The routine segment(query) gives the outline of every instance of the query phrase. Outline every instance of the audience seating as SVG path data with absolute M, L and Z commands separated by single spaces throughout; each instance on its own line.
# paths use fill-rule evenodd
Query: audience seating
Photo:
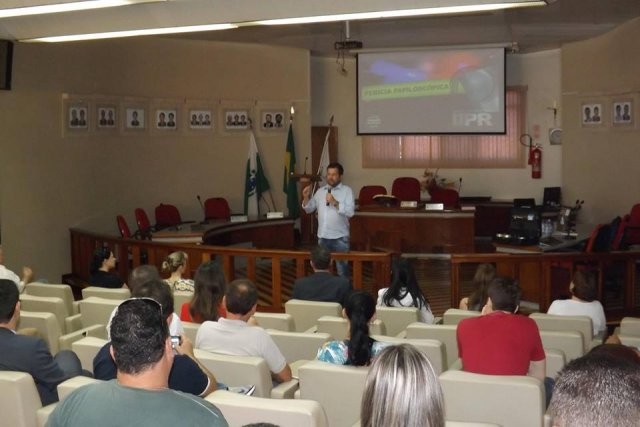
M 409 339 L 387 336 L 374 335 L 372 338 L 383 343 L 388 343 L 393 345 L 406 344 L 412 345 L 425 354 L 431 362 L 437 376 L 439 375 L 447 369 L 446 353 L 444 344 L 440 341 L 431 339 Z
M 65 326 L 65 319 L 71 315 L 68 311 L 67 306 L 61 298 L 55 297 L 43 297 L 31 295 L 24 293 L 20 297 L 21 309 L 30 312 L 45 312 L 54 314 L 55 318 L 59 325 L 61 333 L 68 332 L 73 332 L 71 331 L 66 331 Z
M 365 206 L 374 204 L 374 200 L 373 197 L 381 194 L 386 195 L 387 191 L 385 187 L 381 185 L 364 185 L 360 190 L 358 198 L 358 202 L 359 206 Z
M 325 427 L 329 425 L 324 411 L 319 402 L 311 400 L 290 400 L 268 399 L 244 395 L 223 390 L 218 390 L 206 397 L 206 400 L 214 404 L 222 413 L 230 426 L 240 426 L 255 423 L 269 423 L 284 427 L 290 426 L 295 427 L 299 426 L 312 427 Z
M 443 325 L 456 325 L 462 320 L 467 318 L 476 317 L 482 313 L 476 311 L 459 309 L 453 308 L 449 308 L 451 309 L 447 309 L 443 315 Z
M 188 322 L 182 321 L 182 323 L 185 335 L 195 344 L 197 332 L 201 324 L 192 322 Z
M 214 220 L 218 219 L 225 220 L 230 220 L 231 212 L 228 202 L 225 198 L 217 197 L 212 198 L 208 198 L 204 203 L 205 221 L 210 220 Z
M 58 321 L 53 313 L 41 312 L 30 312 L 25 310 L 21 310 L 18 328 L 35 328 L 38 333 L 38 337 L 44 340 L 47 344 L 50 352 L 54 355 L 59 351 L 59 339 L 61 335 L 61 330 Z
M 289 364 L 301 360 L 311 360 L 315 359 L 319 348 L 326 342 L 332 339 L 330 334 L 319 332 L 315 333 L 293 332 L 287 332 L 279 330 L 269 329 L 267 331 L 278 347 Z
M 181 311 L 181 308 L 184 303 L 189 303 L 193 297 L 194 293 L 186 291 L 173 291 L 174 307 L 174 312 L 179 315 Z
M 321 316 L 317 321 L 317 332 L 328 333 L 334 340 L 343 340 L 347 338 L 348 330 L 348 320 L 344 318 L 335 316 Z M 384 324 L 380 319 L 376 319 L 369 323 L 369 331 L 370 335 L 386 335 L 386 329 Z
M 404 332 L 407 326 L 412 323 L 419 321 L 419 309 L 415 307 L 388 307 L 378 306 L 376 309 L 376 318 L 381 320 L 384 324 L 386 329 L 386 335 L 391 336 L 396 336 Z
M 292 398 L 298 387 L 298 381 L 294 379 L 285 383 L 281 383 L 273 388 L 272 383 L 271 374 L 265 360 L 259 357 L 226 355 L 208 352 L 200 349 L 194 349 L 195 357 L 215 375 L 217 380 L 230 386 L 237 386 L 251 384 L 256 386 L 254 396 L 260 397 L 283 398 Z
M 560 350 L 552 349 L 545 349 L 546 367 L 546 371 L 545 376 L 551 378 L 555 378 L 559 372 L 563 369 L 566 364 L 566 360 L 564 352 Z
M 101 381 L 93 378 L 82 376 L 76 376 L 65 381 L 58 385 L 57 388 L 59 399 L 59 401 L 63 401 L 73 392 L 79 388 L 89 384 L 97 383 Z
M 330 426 L 352 426 L 360 417 L 360 405 L 366 377 L 369 367 L 359 367 L 336 365 L 318 361 L 311 361 L 299 367 L 298 372 L 300 387 L 299 393 L 295 396 L 304 399 L 315 400 L 321 404 L 327 416 Z
M 121 302 L 117 300 L 95 297 L 89 297 L 80 301 L 80 314 L 66 318 L 67 325 L 66 329 L 72 331 L 97 325 L 101 325 L 103 329 L 106 329 L 109 320 L 114 310 Z
M 634 317 L 624 317 L 621 321 L 619 331 L 619 335 L 622 335 L 636 337 L 640 337 L 640 318 Z
M 443 343 L 445 347 L 446 365 L 444 366 L 452 367 L 458 359 L 458 347 L 456 333 L 457 325 L 434 325 L 417 322 L 408 326 L 406 330 L 406 339 L 428 339 L 437 340 Z
M 84 300 L 90 297 L 97 297 L 101 298 L 117 300 L 121 301 L 130 298 L 131 294 L 129 288 L 105 288 L 94 286 L 89 286 L 89 287 L 82 289 L 82 295 Z
M 399 177 L 394 180 L 392 186 L 391 194 L 397 198 L 401 201 L 414 201 L 419 202 L 421 198 L 421 192 L 420 183 L 418 179 L 413 177 Z
M 505 376 L 483 375 L 461 371 L 449 370 L 440 375 L 440 381 L 444 395 L 446 419 L 453 421 L 494 423 L 506 427 L 541 427 L 543 423 L 545 410 L 545 398 L 543 384 L 535 378 L 524 376 Z
M 578 331 L 554 331 L 540 330 L 540 334 L 544 349 L 555 349 L 563 352 L 567 363 L 585 354 L 583 341 L 583 337 Z
M 26 285 L 24 293 L 30 295 L 45 297 L 57 297 L 63 300 L 67 308 L 68 315 L 73 315 L 79 313 L 79 303 L 74 301 L 73 293 L 70 286 L 66 284 L 53 284 L 32 282 Z
M 105 339 L 94 337 L 86 337 L 74 342 L 71 347 L 81 361 L 82 368 L 90 372 L 93 372 L 93 361 L 98 352 L 108 341 Z
M 584 352 L 588 352 L 594 345 L 602 344 L 604 337 L 603 332 L 593 337 L 593 328 L 591 318 L 587 316 L 568 316 L 554 315 L 543 313 L 532 313 L 529 317 L 533 319 L 538 326 L 539 330 L 558 331 L 570 331 L 572 330 L 580 332 L 583 336 Z
M 266 313 L 256 312 L 253 317 L 257 324 L 261 327 L 265 329 L 271 329 L 289 332 L 295 332 L 295 327 L 293 318 L 290 314 L 284 313 Z
M 3 426 L 20 427 L 33 427 L 44 426 L 49 414 L 57 404 L 54 403 L 43 408 L 36 386 L 33 379 L 30 374 L 22 372 L 8 371 L 0 371 L 0 394 L 2 397 L 0 400 L 0 415 Z
M 339 303 L 329 302 L 321 302 L 292 299 L 285 303 L 285 312 L 293 317 L 294 321 L 295 331 L 300 332 L 304 332 L 316 326 L 317 319 L 323 316 L 341 316 L 342 312 L 342 307 Z

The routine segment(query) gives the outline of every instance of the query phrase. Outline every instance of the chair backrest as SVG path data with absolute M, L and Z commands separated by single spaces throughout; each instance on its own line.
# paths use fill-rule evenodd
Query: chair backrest
M 413 177 L 399 177 L 394 180 L 392 186 L 392 195 L 399 199 L 401 201 L 420 201 L 421 196 L 421 192 L 420 183 L 418 179 Z
M 106 328 L 109 320 L 115 308 L 119 305 L 121 301 L 110 299 L 95 297 L 89 297 L 80 301 L 80 310 L 82 327 L 84 328 L 96 325 L 102 325 Z
M 620 329 L 620 335 L 640 337 L 640 318 L 634 317 L 625 317 L 621 320 Z
M 360 406 L 368 367 L 359 367 L 336 365 L 318 361 L 312 361 L 301 366 L 298 371 L 300 391 L 300 398 L 318 401 L 325 410 L 330 426 L 352 426 L 360 417 Z
M 32 282 L 26 285 L 24 293 L 30 295 L 46 297 L 57 297 L 63 299 L 69 315 L 74 314 L 73 301 L 74 303 L 73 293 L 70 286 L 65 284 L 52 284 Z
M 223 390 L 218 390 L 204 399 L 212 403 L 221 411 L 230 426 L 238 426 L 262 422 L 282 426 L 295 426 L 324 427 L 329 425 L 327 418 L 321 405 L 317 401 L 297 399 L 293 400 L 269 399 L 248 396 Z
M 348 321 L 344 318 L 336 316 L 322 316 L 317 321 L 317 332 L 328 333 L 334 340 L 343 340 L 347 338 L 348 332 Z M 376 319 L 369 323 L 369 335 L 387 335 L 385 324 L 380 319 Z
M 579 332 L 574 330 L 564 331 L 558 331 L 540 330 L 540 335 L 544 350 L 553 349 L 562 351 L 564 353 L 566 362 L 569 362 L 584 355 L 585 351 L 583 341 L 583 336 Z
M 461 320 L 472 317 L 477 317 L 482 313 L 475 311 L 469 310 L 465 310 L 453 308 L 448 308 L 443 315 L 443 325 L 457 325 Z
M 54 314 L 46 312 L 32 312 L 21 310 L 18 328 L 34 328 L 38 331 L 38 336 L 46 342 L 50 351 L 54 356 L 59 350 L 59 339 L 61 335 L 61 331 L 60 326 Z
M 342 307 L 339 303 L 331 302 L 322 302 L 302 300 L 292 299 L 285 303 L 285 312 L 293 317 L 296 332 L 303 332 L 308 330 L 317 324 L 317 319 L 323 316 L 341 316 Z
M 167 204 L 162 204 L 162 203 L 155 208 L 155 212 L 156 228 L 164 228 L 179 225 L 182 221 L 180 213 L 176 206 Z
M 557 374 L 563 369 L 566 364 L 566 358 L 564 352 L 560 350 L 552 349 L 545 349 L 546 373 L 545 372 L 546 377 L 552 378 L 556 378 Z
M 360 206 L 364 206 L 374 204 L 374 200 L 373 197 L 377 195 L 382 194 L 386 195 L 387 191 L 385 187 L 381 185 L 366 185 L 361 188 L 359 193 L 358 202 Z
M 143 235 L 148 234 L 151 228 L 151 225 L 145 210 L 141 208 L 136 208 L 134 212 L 139 232 Z
M 94 286 L 89 286 L 89 287 L 82 289 L 82 293 L 83 299 L 91 297 L 96 297 L 121 301 L 130 298 L 131 294 L 129 288 L 105 288 Z
M 611 233 L 611 228 L 609 224 L 598 224 L 592 232 L 588 240 L 585 248 L 585 252 L 589 253 L 602 252 L 608 252 L 610 249 L 611 241 L 610 237 Z
M 174 310 L 176 313 L 180 313 L 182 305 L 185 303 L 189 303 L 193 297 L 194 293 L 186 291 L 174 291 L 173 294 L 174 306 Z
M 90 372 L 93 372 L 93 361 L 98 352 L 108 341 L 104 339 L 93 337 L 86 337 L 74 342 L 71 346 L 73 351 L 77 355 L 81 362 L 83 368 Z
M 198 349 L 194 349 L 194 353 L 197 359 L 209 370 L 215 374 L 217 380 L 229 386 L 240 386 L 250 384 L 257 386 L 253 395 L 257 397 L 270 397 L 272 386 L 271 374 L 267 365 L 264 359 L 259 357 L 245 356 L 236 356 L 217 354 Z
M 640 204 L 635 204 L 628 215 L 624 230 L 623 243 L 624 246 L 635 245 L 640 244 Z
M 214 219 L 220 219 L 229 220 L 231 213 L 229 205 L 226 199 L 219 197 L 209 198 L 205 201 L 204 206 L 205 216 L 205 220 Z
M 371 337 L 378 341 L 395 345 L 408 344 L 412 345 L 425 354 L 430 360 L 436 374 L 439 375 L 447 369 L 446 352 L 444 344 L 440 340 L 426 339 L 409 339 L 387 336 L 375 335 Z
M 197 323 L 189 322 L 182 321 L 182 325 L 184 330 L 185 335 L 193 342 L 191 343 L 195 343 L 196 341 L 197 332 L 201 324 Z
M 450 370 L 440 375 L 440 381 L 444 395 L 445 411 L 448 420 L 455 421 L 470 421 L 494 423 L 502 426 L 535 427 L 542 427 L 545 408 L 545 398 L 543 384 L 535 378 L 524 376 L 500 376 L 476 374 L 462 371 Z
M 299 360 L 311 360 L 315 359 L 319 348 L 326 342 L 332 339 L 330 334 L 318 332 L 316 333 L 292 332 L 288 332 L 272 329 L 268 329 L 267 331 L 284 356 L 288 363 L 292 363 Z
M 586 316 L 572 316 L 554 315 L 543 313 L 533 313 L 528 316 L 535 321 L 540 331 L 577 331 L 581 333 L 583 337 L 584 349 L 585 354 L 591 347 L 591 344 L 593 340 L 593 329 L 591 317 Z
M 32 312 L 46 312 L 54 314 L 59 325 L 61 333 L 65 331 L 65 319 L 72 313 L 69 313 L 66 305 L 62 299 L 57 297 L 46 297 L 36 296 L 24 293 L 20 297 L 21 309 Z
M 253 317 L 259 326 L 265 329 L 272 329 L 282 331 L 291 332 L 295 332 L 295 327 L 293 318 L 290 314 L 284 313 L 266 313 L 256 312 Z
M 126 238 L 131 238 L 131 233 L 127 223 L 125 219 L 122 215 L 117 215 L 116 219 L 119 231 L 120 231 L 121 237 Z
M 390 336 L 395 336 L 404 331 L 409 324 L 419 321 L 419 309 L 415 307 L 390 307 L 378 306 L 376 309 L 376 318 L 382 320 L 386 328 L 386 334 Z
M 430 203 L 442 203 L 445 208 L 448 209 L 458 208 L 460 204 L 459 201 L 459 193 L 455 189 L 449 188 L 445 188 L 435 185 L 428 189 L 430 196 Z
M 37 422 L 36 411 L 42 407 L 41 401 L 33 379 L 30 374 L 22 372 L 10 371 L 0 371 L 0 394 L 2 397 L 0 400 L 0 412 L 2 419 L 1 425 L 15 427 L 37 427 Z
M 78 375 L 80 376 L 73 377 L 59 384 L 57 388 L 60 403 L 64 400 L 72 393 L 79 388 L 89 384 L 98 383 L 102 381 L 89 377 Z
M 450 367 L 455 363 L 458 358 L 458 347 L 456 334 L 457 326 L 455 325 L 433 325 L 417 322 L 407 326 L 406 331 L 407 331 L 406 338 L 409 339 L 428 339 L 437 340 L 443 343 L 445 347 L 446 366 Z

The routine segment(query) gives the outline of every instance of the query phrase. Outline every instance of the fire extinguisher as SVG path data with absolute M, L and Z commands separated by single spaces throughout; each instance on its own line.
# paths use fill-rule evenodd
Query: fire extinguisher
M 536 145 L 533 149 L 530 150 L 530 154 L 529 161 L 532 167 L 531 173 L 533 179 L 541 179 L 542 159 L 542 150 L 540 145 Z

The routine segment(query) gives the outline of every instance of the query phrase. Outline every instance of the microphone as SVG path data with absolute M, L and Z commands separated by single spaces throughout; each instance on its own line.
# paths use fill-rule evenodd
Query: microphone
M 206 214 L 204 206 L 201 200 L 201 199 L 200 195 L 197 195 L 196 197 L 200 205 L 203 212 L 204 218 L 203 222 L 204 221 L 206 221 Z
M 462 181 L 463 181 L 462 177 L 459 178 L 459 182 L 458 193 L 460 194 L 461 187 L 462 185 Z
M 327 194 L 331 194 L 332 189 L 330 186 L 327 191 L 329 193 Z M 327 206 L 331 205 L 330 204 L 327 200 L 326 205 Z
M 306 170 L 308 158 L 309 157 L 305 157 L 304 170 L 303 174 L 305 175 L 307 174 Z

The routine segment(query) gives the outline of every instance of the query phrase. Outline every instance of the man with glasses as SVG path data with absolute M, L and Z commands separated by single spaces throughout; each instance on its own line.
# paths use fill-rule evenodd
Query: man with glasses
M 222 414 L 213 404 L 193 395 L 168 389 L 168 377 L 173 366 L 174 354 L 166 320 L 159 303 L 149 298 L 128 299 L 119 306 L 110 326 L 111 342 L 110 352 L 117 367 L 117 380 L 88 385 L 77 390 L 56 407 L 48 421 L 49 427 L 106 426 L 135 425 L 139 426 L 174 427 L 178 425 L 193 426 L 229 426 Z

